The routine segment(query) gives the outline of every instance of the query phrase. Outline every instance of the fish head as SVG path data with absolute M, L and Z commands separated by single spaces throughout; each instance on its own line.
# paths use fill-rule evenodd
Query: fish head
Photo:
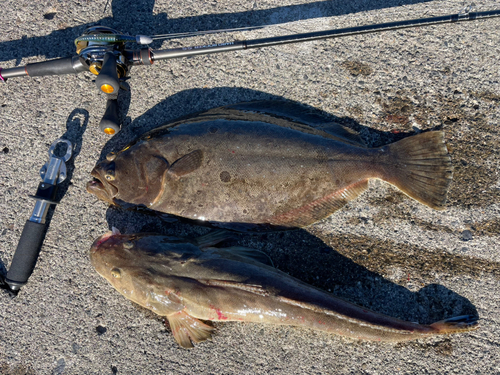
M 133 289 L 133 284 L 150 282 L 160 275 L 175 274 L 181 272 L 187 260 L 199 255 L 201 251 L 198 247 L 181 238 L 146 233 L 123 235 L 114 227 L 112 231 L 108 232 L 96 239 L 91 247 L 90 256 L 91 263 L 98 273 L 106 279 L 118 290 Z
M 145 234 L 122 235 L 114 227 L 112 232 L 108 232 L 94 241 L 90 251 L 90 257 L 91 263 L 99 274 L 103 277 L 122 295 L 134 302 L 157 313 L 173 310 L 178 302 L 170 299 L 165 299 L 163 295 L 158 296 L 155 290 L 159 288 L 163 292 L 169 279 L 168 273 L 163 272 L 157 268 L 162 267 L 168 270 L 168 260 L 165 267 L 165 262 L 156 266 L 157 254 L 153 248 L 158 246 L 157 236 Z M 150 301 L 152 296 L 155 301 Z
M 121 290 L 129 281 L 131 274 L 139 266 L 137 252 L 133 250 L 133 245 L 136 240 L 136 236 L 130 235 L 123 235 L 113 227 L 113 231 L 108 232 L 96 239 L 92 245 L 90 252 L 90 257 L 91 263 L 98 273 L 111 283 L 116 289 Z
M 180 277 L 192 277 L 193 272 L 184 269 L 184 265 L 194 256 L 199 255 L 199 248 L 179 238 L 145 233 L 140 234 L 122 235 L 114 228 L 112 232 L 108 232 L 94 241 L 90 251 L 90 257 L 91 263 L 98 273 L 103 277 L 121 294 L 128 299 L 160 315 L 166 315 L 184 309 L 176 294 L 170 292 L 176 290 L 176 284 Z
M 142 144 L 137 144 L 133 147 L 127 148 L 117 154 L 113 153 L 108 154 L 106 159 L 97 164 L 91 173 L 93 180 L 87 183 L 87 191 L 92 194 L 96 195 L 99 199 L 111 204 L 120 205 L 121 201 L 135 205 L 143 205 L 148 206 L 155 200 L 162 190 L 163 180 L 163 176 L 169 165 L 168 161 L 165 159 L 155 150 Z

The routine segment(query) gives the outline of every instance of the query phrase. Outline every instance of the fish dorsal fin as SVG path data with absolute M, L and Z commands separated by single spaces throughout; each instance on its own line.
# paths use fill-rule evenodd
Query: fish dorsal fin
M 196 170 L 201 166 L 203 159 L 203 152 L 200 150 L 196 150 L 179 158 L 181 159 L 176 160 L 168 170 L 169 174 L 178 178 L 188 174 Z
M 360 147 L 366 147 L 366 145 L 360 136 L 357 132 L 336 122 L 331 122 L 319 126 L 320 130 L 336 138 L 341 141 Z
M 210 338 L 213 331 L 214 331 L 214 327 L 210 326 L 191 316 L 183 311 L 181 311 L 167 316 L 168 321 L 175 339 L 180 346 L 184 348 L 190 348 L 194 347 L 193 342 L 198 343 L 206 340 Z
M 327 118 L 314 109 L 286 101 L 256 101 L 258 102 L 241 103 L 224 107 L 215 108 L 203 113 L 201 116 L 210 119 L 216 119 L 222 117 L 228 120 L 260 121 L 299 131 L 307 134 L 311 134 L 353 145 L 359 147 L 366 147 L 366 145 L 357 132 L 336 122 L 325 122 Z
M 303 206 L 274 216 L 269 219 L 271 224 L 276 225 L 280 225 L 294 227 L 301 227 L 306 226 L 327 217 L 337 210 L 341 208 L 350 201 L 354 199 L 364 192 L 368 187 L 368 180 L 366 179 L 352 184 L 329 195 L 316 200 Z

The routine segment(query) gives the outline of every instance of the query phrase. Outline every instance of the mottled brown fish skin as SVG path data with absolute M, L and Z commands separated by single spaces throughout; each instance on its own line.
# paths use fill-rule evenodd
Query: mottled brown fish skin
M 233 110 L 217 117 L 207 115 L 169 125 L 144 136 L 135 143 L 97 165 L 91 174 L 96 178 L 87 184 L 87 191 L 110 203 L 141 205 L 155 210 L 188 218 L 218 222 L 233 222 L 298 227 L 308 225 L 328 216 L 367 189 L 369 178 L 379 178 L 396 186 L 413 198 L 433 208 L 442 208 L 452 175 L 451 162 L 444 144 L 443 132 L 430 132 L 417 135 L 384 147 L 368 149 L 355 141 L 318 131 L 306 126 L 283 120 L 279 123 L 270 121 L 270 116 L 253 114 L 249 121 L 238 111 Z
M 469 331 L 478 327 L 476 320 L 469 316 L 454 318 L 428 325 L 423 325 L 407 322 L 374 312 L 344 301 L 301 282 L 282 272 L 253 259 L 252 249 L 237 248 L 222 249 L 210 247 L 215 242 L 180 239 L 151 234 L 121 235 L 106 234 L 95 241 L 90 252 L 91 261 L 97 272 L 110 282 L 122 295 L 136 303 L 168 319 L 175 338 L 182 347 L 191 347 L 193 342 L 200 342 L 210 337 L 213 328 L 199 320 L 226 321 L 239 321 L 299 326 L 360 339 L 379 341 L 407 341 L 430 335 Z

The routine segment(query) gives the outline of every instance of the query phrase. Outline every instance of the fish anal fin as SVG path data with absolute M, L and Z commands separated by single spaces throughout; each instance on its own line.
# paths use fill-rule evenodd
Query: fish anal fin
M 211 279 L 199 279 L 198 282 L 208 286 L 227 288 L 232 288 L 263 296 L 269 296 L 269 292 L 263 288 L 259 285 L 249 284 L 225 280 Z
M 270 223 L 274 225 L 280 225 L 294 227 L 301 227 L 309 225 L 324 218 L 329 216 L 334 212 L 341 208 L 350 201 L 354 199 L 364 192 L 368 187 L 368 179 L 363 179 L 365 180 L 358 181 L 338 190 L 331 194 L 316 200 L 298 208 L 274 216 L 270 218 Z
M 172 176 L 179 178 L 193 172 L 198 169 L 201 165 L 203 160 L 203 152 L 200 150 L 195 150 L 190 153 L 183 156 L 180 159 L 176 160 L 168 170 L 168 173 Z
M 193 343 L 199 343 L 208 339 L 211 338 L 211 335 L 215 328 L 191 316 L 184 311 L 179 311 L 166 317 L 169 323 L 174 338 L 181 347 L 186 348 L 190 348 L 194 347 Z

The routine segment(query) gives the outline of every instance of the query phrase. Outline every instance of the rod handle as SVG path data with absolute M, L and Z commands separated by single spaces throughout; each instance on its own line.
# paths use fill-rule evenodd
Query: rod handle
M 78 56 L 71 57 L 63 58 L 41 62 L 27 64 L 25 67 L 25 70 L 28 76 L 46 76 L 53 75 L 76 74 L 85 70 L 87 70 Z M 8 75 L 3 77 L 8 78 Z
M 46 224 L 38 223 L 27 220 L 24 227 L 8 273 L 5 281 L 13 291 L 20 290 L 20 287 L 26 284 L 35 267 L 45 235 Z

